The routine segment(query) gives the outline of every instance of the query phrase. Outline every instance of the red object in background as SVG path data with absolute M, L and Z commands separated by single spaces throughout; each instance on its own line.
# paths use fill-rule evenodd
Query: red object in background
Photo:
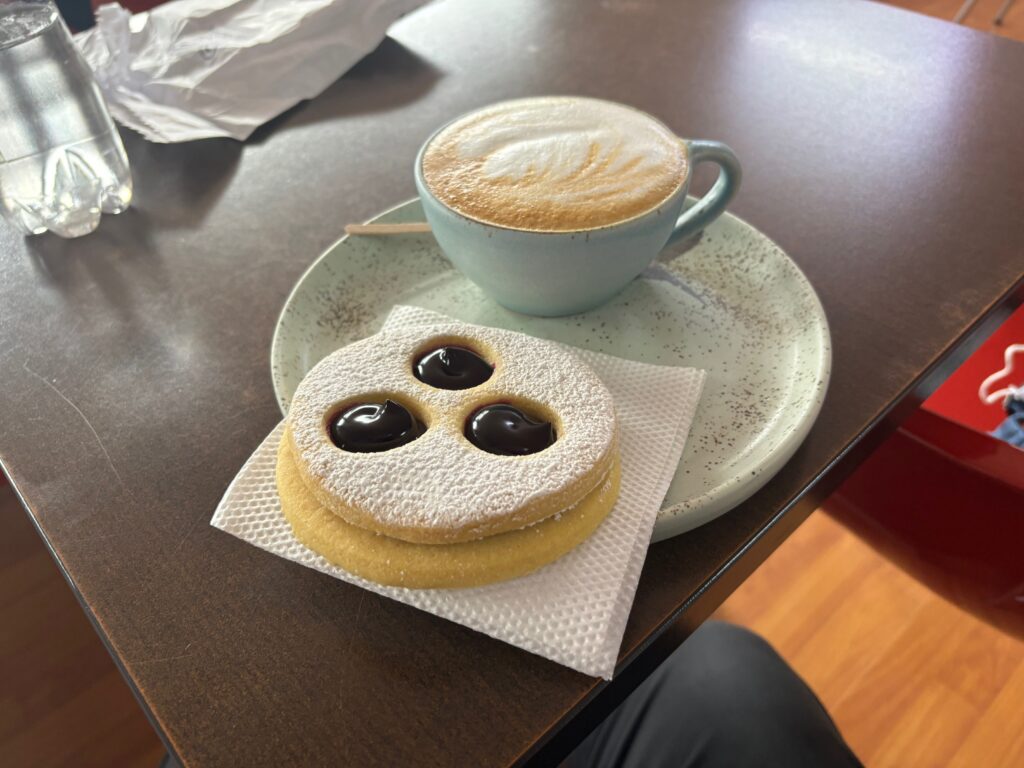
M 904 570 L 941 595 L 999 628 L 1024 639 L 1024 451 L 986 434 L 1006 417 L 1001 404 L 983 405 L 978 396 L 978 387 L 985 378 L 1003 367 L 1003 352 L 1009 344 L 1024 342 L 1024 307 L 1018 309 L 888 440 L 824 503 L 823 508 Z
M 923 405 L 925 409 L 958 423 L 985 432 L 992 431 L 1006 417 L 1001 404 L 984 405 L 978 396 L 978 388 L 984 379 L 1004 366 L 1003 352 L 1009 345 L 1016 343 L 1024 343 L 1024 305 L 1022 305 L 1000 326 L 970 358 L 963 363 Z M 1020 373 L 1016 380 L 1010 378 L 999 384 L 994 389 L 1010 384 L 1024 385 L 1024 360 L 1016 365 Z

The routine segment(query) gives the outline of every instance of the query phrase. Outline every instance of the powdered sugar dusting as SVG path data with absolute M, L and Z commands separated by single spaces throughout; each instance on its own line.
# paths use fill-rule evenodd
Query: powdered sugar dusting
M 297 389 L 288 420 L 300 459 L 322 482 L 325 489 L 347 505 L 361 509 L 388 527 L 411 527 L 438 531 L 487 526 L 488 521 L 504 519 L 535 499 L 558 492 L 583 479 L 607 456 L 615 441 L 616 425 L 612 397 L 593 371 L 565 347 L 518 333 L 460 323 L 384 332 L 341 349 L 314 366 Z M 557 414 L 558 440 L 544 451 L 525 457 L 494 456 L 475 447 L 462 434 L 467 416 L 483 404 L 523 398 Z M 332 444 L 325 428 L 325 419 L 341 405 L 380 399 L 384 395 L 399 400 L 426 421 L 428 428 L 423 436 L 397 449 L 376 453 L 346 453 Z M 430 339 L 466 339 L 496 365 L 494 376 L 478 388 L 458 391 L 436 389 L 413 378 L 413 356 L 431 347 Z

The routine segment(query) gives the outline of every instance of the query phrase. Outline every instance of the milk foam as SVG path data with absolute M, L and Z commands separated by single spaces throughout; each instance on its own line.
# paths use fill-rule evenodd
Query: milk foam
M 686 149 L 681 140 L 653 118 L 624 106 L 599 100 L 569 97 L 547 97 L 504 102 L 464 117 L 438 134 L 424 153 L 423 176 L 432 192 L 445 204 L 472 218 L 502 226 L 550 231 L 592 229 L 622 221 L 657 207 L 678 189 L 687 171 Z

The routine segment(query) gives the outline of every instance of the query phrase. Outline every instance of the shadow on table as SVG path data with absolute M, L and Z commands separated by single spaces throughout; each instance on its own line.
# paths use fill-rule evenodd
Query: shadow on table
M 337 118 L 386 111 L 411 103 L 427 94 L 443 75 L 442 71 L 420 55 L 390 37 L 386 37 L 380 45 L 313 99 L 301 102 L 258 128 L 246 141 L 250 144 L 260 144 L 279 131 Z
M 244 147 L 243 143 L 229 138 L 212 138 L 173 144 L 160 144 L 149 142 L 133 132 L 125 132 L 125 143 L 135 178 L 135 195 L 131 210 L 144 212 L 146 221 L 155 226 L 172 226 L 179 228 L 195 229 L 203 224 L 207 216 L 228 186 L 237 169 Z
M 146 211 L 131 208 L 117 216 L 104 216 L 97 230 L 86 237 L 68 240 L 49 234 L 27 239 L 26 247 L 35 268 L 45 281 L 68 295 L 81 291 L 98 290 L 105 303 L 114 308 L 123 320 L 132 320 L 136 314 L 134 292 L 129 286 L 142 279 L 151 291 L 162 291 L 166 283 L 166 274 L 157 249 L 153 245 L 151 234 L 153 226 Z

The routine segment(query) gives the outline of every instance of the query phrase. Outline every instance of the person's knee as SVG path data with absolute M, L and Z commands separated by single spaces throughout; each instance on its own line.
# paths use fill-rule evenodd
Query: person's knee
M 710 621 L 693 634 L 660 670 L 659 704 L 676 713 L 675 729 L 683 728 L 679 750 L 692 758 L 695 765 L 806 765 L 823 756 L 831 758 L 821 765 L 849 765 L 851 756 L 818 699 L 763 638 L 739 626 Z
M 736 659 L 752 657 L 760 657 L 766 654 L 779 658 L 768 642 L 747 628 L 725 622 L 712 620 L 705 623 L 689 637 L 676 653 L 686 655 L 697 655 L 708 660 L 723 658 Z
M 747 733 L 771 719 L 764 716 L 765 699 L 771 695 L 760 680 L 764 663 L 785 665 L 763 639 L 743 628 L 718 622 L 709 622 L 696 631 L 637 691 L 619 715 L 633 724 L 633 751 L 643 755 L 643 761 L 630 761 L 630 765 L 652 764 L 703 765 L 707 755 L 735 757 L 757 741 L 758 733 Z
M 716 766 L 845 766 L 857 764 L 817 699 L 767 642 L 749 630 L 712 621 L 701 627 L 629 698 L 579 752 L 580 764 L 603 766 Z
M 790 706 L 804 707 L 809 703 L 817 704 L 817 700 L 799 677 L 764 639 L 745 628 L 721 622 L 708 622 L 695 632 L 667 662 L 666 677 L 675 697 L 697 697 L 707 710 L 713 710 L 716 715 L 751 716 L 766 708 L 776 710 Z
M 773 679 L 782 676 L 790 678 L 792 674 L 785 663 L 764 639 L 745 628 L 713 620 L 701 626 L 665 663 L 662 674 L 673 698 L 680 699 L 694 697 L 701 702 L 704 711 L 720 713 L 734 713 L 737 709 L 749 707 L 758 708 L 758 698 L 769 694 Z

